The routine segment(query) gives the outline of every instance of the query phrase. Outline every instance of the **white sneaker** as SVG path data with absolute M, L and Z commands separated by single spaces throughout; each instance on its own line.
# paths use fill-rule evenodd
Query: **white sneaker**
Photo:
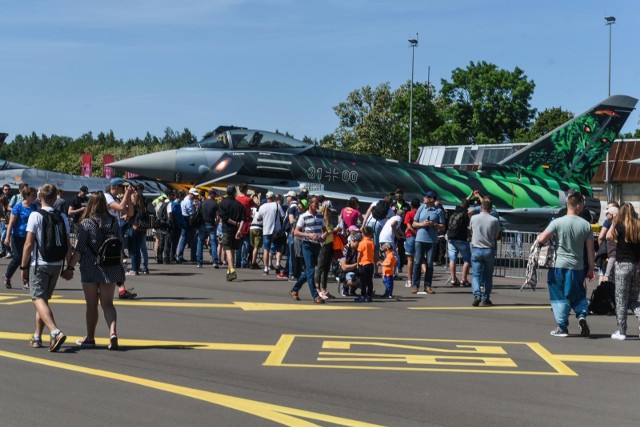
M 269 267 L 264 267 L 263 272 L 264 275 L 269 275 Z
M 618 340 L 626 340 L 626 335 L 622 334 L 619 330 L 615 332 L 611 335 L 612 340 L 613 339 Z
M 412 283 L 409 281 L 408 280 L 405 284 L 405 287 L 409 288 L 412 287 Z

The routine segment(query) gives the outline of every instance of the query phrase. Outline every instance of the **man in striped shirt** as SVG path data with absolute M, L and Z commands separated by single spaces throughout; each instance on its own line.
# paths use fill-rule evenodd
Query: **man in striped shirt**
M 323 215 L 318 212 L 319 203 L 318 198 L 315 196 L 309 200 L 309 206 L 308 211 L 301 215 L 298 219 L 294 233 L 294 235 L 303 239 L 302 249 L 305 265 L 305 271 L 300 276 L 289 293 L 295 302 L 300 300 L 298 292 L 304 283 L 307 282 L 312 296 L 315 303 L 324 303 L 324 301 L 319 295 L 315 286 L 315 271 L 321 246 L 321 242 L 325 241 L 327 233 Z

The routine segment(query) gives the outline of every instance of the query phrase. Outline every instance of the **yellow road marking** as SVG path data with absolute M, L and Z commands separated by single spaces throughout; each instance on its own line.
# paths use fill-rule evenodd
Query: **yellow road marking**
M 270 352 L 276 349 L 274 345 L 245 344 L 227 343 L 213 343 L 205 342 L 183 341 L 151 340 L 146 340 L 119 338 L 119 343 L 120 347 L 137 347 L 162 348 L 164 347 L 185 348 L 200 350 L 235 351 L 252 352 Z M 0 339 L 5 339 L 23 341 L 29 340 L 30 334 L 5 332 L 0 332 Z M 96 344 L 105 346 L 109 344 L 108 338 L 96 338 Z M 67 343 L 74 343 L 76 340 L 84 338 L 80 336 L 67 336 Z
M 596 355 L 553 355 L 553 357 L 564 362 L 572 362 L 595 363 L 615 363 L 636 364 L 640 364 L 640 356 L 618 356 Z
M 150 380 L 144 378 L 74 365 L 4 351 L 0 351 L 0 357 L 46 366 L 113 380 L 183 396 L 218 405 L 259 417 L 287 426 L 315 426 L 316 424 L 305 420 L 312 420 L 346 426 L 377 426 L 375 424 L 324 414 L 301 410 L 213 392 L 180 386 L 168 383 Z

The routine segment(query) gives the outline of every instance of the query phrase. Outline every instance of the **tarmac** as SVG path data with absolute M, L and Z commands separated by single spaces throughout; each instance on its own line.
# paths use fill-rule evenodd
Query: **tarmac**
M 450 286 L 443 267 L 437 267 L 433 295 L 414 294 L 397 280 L 393 299 L 379 299 L 364 304 L 339 296 L 336 282 L 330 282 L 329 291 L 337 297 L 324 304 L 313 304 L 306 283 L 297 302 L 289 297 L 290 282 L 255 270 L 240 269 L 236 281 L 226 282 L 224 269 L 196 268 L 195 264 L 159 265 L 150 260 L 151 275 L 127 276 L 127 285 L 140 295 L 135 300 L 117 300 L 120 351 L 107 351 L 107 329 L 101 314 L 97 330 L 97 349 L 79 349 L 74 342 L 85 334 L 84 303 L 78 271 L 71 281 L 60 279 L 51 304 L 58 325 L 69 337 L 58 353 L 28 347 L 27 340 L 33 332 L 34 310 L 27 291 L 20 288 L 18 272 L 13 281 L 15 290 L 0 289 L 0 379 L 2 383 L 0 422 L 7 426 L 86 426 L 265 425 L 514 426 L 636 426 L 640 367 L 640 345 L 636 320 L 629 316 L 628 341 L 614 341 L 609 337 L 616 327 L 615 317 L 590 316 L 591 338 L 580 337 L 577 321 L 572 317 L 569 338 L 552 337 L 549 332 L 555 327 L 544 279 L 537 290 L 521 289 L 521 279 L 495 278 L 492 307 L 472 307 L 471 289 Z M 376 279 L 373 284 L 380 294 L 383 281 Z M 2 259 L 0 269 L 6 269 L 8 262 Z

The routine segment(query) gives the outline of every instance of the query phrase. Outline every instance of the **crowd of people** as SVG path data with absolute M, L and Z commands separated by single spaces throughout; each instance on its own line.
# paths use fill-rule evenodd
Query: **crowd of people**
M 306 282 L 313 302 L 319 304 L 335 298 L 328 289 L 328 278 L 332 273 L 339 282 L 341 295 L 359 303 L 371 302 L 374 297 L 394 298 L 394 287 L 405 264 L 407 269 L 406 287 L 413 293 L 433 294 L 434 261 L 444 245 L 450 261 L 448 284 L 471 288 L 473 306 L 492 306 L 491 296 L 497 243 L 501 236 L 499 217 L 490 197 L 474 191 L 449 214 L 439 203 L 437 192 L 426 190 L 422 200 L 405 201 L 400 187 L 362 211 L 355 196 L 338 213 L 331 200 L 321 195 L 290 191 L 283 196 L 272 192 L 251 194 L 248 184 L 229 185 L 222 196 L 215 190 L 170 191 L 153 200 L 154 212 L 151 216 L 144 199 L 142 186 L 137 187 L 115 177 L 103 192 L 90 193 L 83 187 L 69 206 L 64 201 L 63 194 L 49 184 L 38 190 L 25 184 L 20 187 L 18 197 L 9 199 L 10 188 L 3 188 L 0 204 L 2 210 L 3 252 L 12 258 L 4 277 L 5 287 L 12 288 L 11 280 L 18 267 L 22 270 L 23 287 L 30 290 L 36 311 L 36 329 L 30 344 L 41 347 L 41 334 L 45 324 L 51 332 L 51 351 L 56 351 L 64 340 L 47 303 L 53 291 L 57 277 L 72 278 L 75 264 L 80 264 L 80 274 L 87 306 L 86 315 L 87 336 L 77 344 L 83 347 L 94 347 L 99 302 L 109 328 L 110 348 L 117 349 L 116 315 L 113 300 L 116 287 L 120 299 L 135 298 L 136 294 L 125 288 L 125 276 L 149 274 L 149 258 L 146 242 L 147 230 L 152 228 L 156 244 L 156 262 L 160 264 L 192 263 L 199 269 L 205 264 L 204 251 L 208 248 L 213 268 L 226 268 L 226 281 L 238 279 L 238 269 L 257 269 L 293 283 L 289 292 L 292 299 L 299 302 L 301 288 Z M 571 191 L 567 198 L 566 214 L 552 221 L 538 237 L 539 245 L 553 238 L 557 249 L 555 266 L 549 270 L 548 283 L 551 303 L 557 327 L 550 333 L 554 336 L 567 336 L 570 309 L 576 313 L 581 335 L 590 336 L 585 279 L 594 279 L 595 247 L 590 224 L 579 215 L 584 213 L 584 197 Z M 640 321 L 640 269 L 640 226 L 633 205 L 609 205 L 599 240 L 607 243 L 609 263 L 600 273 L 605 280 L 616 281 L 617 329 L 612 338 L 626 338 L 626 314 L 629 307 Z M 42 234 L 43 210 L 60 212 L 76 236 L 76 246 L 68 251 L 63 260 L 49 265 L 38 251 L 38 233 Z M 99 251 L 106 235 L 122 240 L 121 260 L 115 265 L 99 265 Z M 376 295 L 374 289 L 375 278 L 381 279 L 383 290 Z M 458 257 L 462 262 L 461 279 L 456 273 Z M 187 247 L 191 250 L 188 262 L 184 253 Z

